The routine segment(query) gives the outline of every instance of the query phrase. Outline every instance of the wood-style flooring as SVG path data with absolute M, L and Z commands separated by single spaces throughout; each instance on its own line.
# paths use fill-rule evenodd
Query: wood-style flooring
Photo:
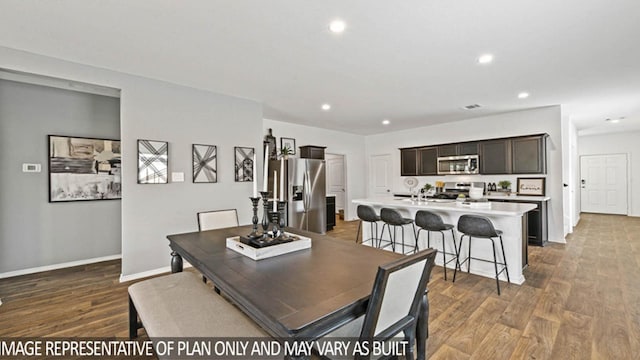
M 454 282 L 443 280 L 442 268 L 436 267 L 429 285 L 430 316 L 429 359 L 640 359 L 640 218 L 604 215 L 582 214 L 580 223 L 564 244 L 551 244 L 543 248 L 530 246 L 529 267 L 525 272 L 526 282 L 521 286 L 502 283 L 502 295 L 498 297 L 494 280 L 464 273 Z M 0 280 L 0 337 L 128 337 L 127 283 L 119 283 L 120 260 L 100 263 Z M 329 235 L 349 241 L 355 240 L 357 222 L 338 221 L 338 225 Z

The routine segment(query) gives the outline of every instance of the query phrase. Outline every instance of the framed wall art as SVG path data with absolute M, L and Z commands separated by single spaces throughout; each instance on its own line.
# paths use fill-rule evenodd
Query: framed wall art
M 137 180 L 138 184 L 164 184 L 168 183 L 168 142 L 163 141 L 145 140 L 138 139 L 138 173 Z
M 518 195 L 545 196 L 545 178 L 517 178 L 517 191 Z
M 49 202 L 62 202 L 92 200 L 109 200 L 121 198 L 121 148 L 119 140 L 49 135 Z
M 242 147 L 234 147 L 235 161 L 235 170 L 234 168 L 236 182 L 252 182 L 254 178 L 253 170 L 254 152 L 255 152 L 254 148 Z
M 283 149 L 288 148 L 289 150 L 288 155 L 295 155 L 296 153 L 296 146 L 295 139 L 291 138 L 280 137 L 281 149 Z
M 192 144 L 192 151 L 193 173 L 193 183 L 217 183 L 217 147 L 213 145 Z

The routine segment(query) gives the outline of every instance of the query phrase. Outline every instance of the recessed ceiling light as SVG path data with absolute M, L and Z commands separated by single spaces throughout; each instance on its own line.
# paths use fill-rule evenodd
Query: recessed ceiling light
M 529 97 L 530 94 L 526 92 L 522 92 L 518 94 L 518 98 L 520 99 L 524 99 Z
M 612 119 L 610 118 L 605 119 L 606 122 L 611 123 L 619 123 L 621 119 L 622 120 L 626 118 L 622 117 L 619 117 L 621 118 Z
M 323 109 L 321 110 L 328 111 L 331 109 L 331 105 L 326 103 L 324 104 L 322 104 L 321 108 Z
M 334 33 L 343 33 L 346 28 L 346 23 L 342 20 L 335 20 L 331 22 L 329 26 L 330 31 Z
M 479 64 L 488 64 L 492 62 L 494 57 L 493 56 L 492 54 L 484 54 L 479 57 L 478 58 L 477 60 Z
M 390 124 L 390 120 L 386 119 L 385 118 L 382 122 L 383 125 L 388 125 Z

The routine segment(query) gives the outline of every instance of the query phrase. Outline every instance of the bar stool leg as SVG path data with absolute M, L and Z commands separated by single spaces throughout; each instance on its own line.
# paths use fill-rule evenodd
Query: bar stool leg
M 460 255 L 460 250 L 456 245 L 457 239 L 456 241 L 455 233 L 453 229 L 451 229 L 452 236 L 454 248 L 455 256 L 456 254 L 456 267 L 453 269 L 459 269 L 460 267 L 459 257 Z
M 493 254 L 494 260 L 494 264 L 495 272 L 496 276 L 495 276 L 498 294 L 499 295 L 501 294 L 500 289 L 499 281 L 498 276 L 498 270 L 496 253 L 495 244 L 494 240 L 492 238 L 488 238 L 491 240 L 492 244 Z
M 363 220 L 360 220 L 357 231 L 356 239 L 356 243 L 358 243 L 360 238 L 360 233 L 362 225 Z M 360 242 L 362 243 L 365 241 Z
M 467 262 L 468 267 L 467 272 L 470 273 L 470 269 L 471 253 L 471 241 L 472 237 L 470 236 L 468 236 L 468 240 L 469 245 L 468 252 L 468 264 Z
M 465 235 L 463 233 L 460 238 L 460 243 L 457 251 L 458 257 L 457 266 L 454 270 L 454 274 L 453 281 L 455 284 L 455 281 L 458 270 L 462 271 L 461 266 L 459 259 L 464 238 Z
M 499 236 L 502 253 L 504 262 L 505 270 L 507 278 L 508 283 L 510 283 L 510 279 L 508 269 L 506 258 L 506 255 L 504 251 L 502 236 Z
M 385 226 L 388 224 L 384 223 L 382 227 L 382 231 L 381 232 L 379 240 L 378 238 L 378 243 L 377 248 L 381 248 L 382 244 L 383 237 L 384 233 Z
M 415 223 L 412 223 L 414 238 L 415 238 L 414 249 L 414 253 L 418 252 L 419 250 L 419 248 L 417 238 L 416 232 Z
M 441 231 L 438 232 L 441 234 L 442 242 L 442 246 L 443 252 L 442 250 L 443 262 L 444 278 L 445 282 L 447 280 L 447 276 L 446 267 L 447 267 L 446 254 L 445 237 L 443 232 Z
M 405 249 L 405 245 L 404 234 L 405 236 L 404 226 L 399 226 L 401 227 L 402 241 L 402 253 L 403 255 L 406 254 Z M 395 233 L 395 228 L 394 231 Z

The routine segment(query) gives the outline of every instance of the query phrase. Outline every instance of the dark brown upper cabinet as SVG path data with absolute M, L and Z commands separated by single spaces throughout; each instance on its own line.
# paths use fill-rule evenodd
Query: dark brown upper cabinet
M 479 142 L 464 142 L 466 143 L 462 143 L 458 144 L 458 155 L 475 155 L 479 154 L 478 146 Z
M 418 175 L 418 150 L 415 148 L 411 148 L 409 149 L 401 149 L 401 176 L 414 176 Z
M 419 166 L 418 175 L 437 175 L 437 161 L 439 148 L 437 147 L 418 148 L 419 157 Z
M 516 138 L 511 139 L 512 155 L 512 174 L 546 174 L 546 148 L 547 134 L 543 135 L 540 135 Z
M 495 140 L 480 141 L 480 174 L 511 174 L 511 139 L 497 139 Z
M 450 156 L 454 156 L 458 155 L 458 144 L 448 144 L 444 145 L 441 145 L 437 147 L 438 151 L 438 156 L 443 157 Z

